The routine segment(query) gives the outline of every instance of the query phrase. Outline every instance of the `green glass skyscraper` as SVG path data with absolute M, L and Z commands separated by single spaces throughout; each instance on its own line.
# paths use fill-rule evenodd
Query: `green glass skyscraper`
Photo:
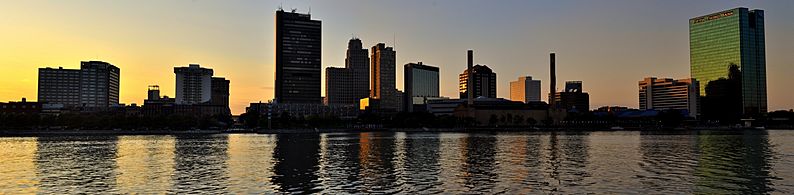
M 712 108 L 735 108 L 736 115 L 743 117 L 750 117 L 767 112 L 766 64 L 765 57 L 764 10 L 750 10 L 746 8 L 737 8 L 695 18 L 689 19 L 691 76 L 700 82 L 700 91 L 703 101 L 711 101 L 703 104 L 704 114 L 708 113 L 710 108 L 712 113 L 722 113 Z

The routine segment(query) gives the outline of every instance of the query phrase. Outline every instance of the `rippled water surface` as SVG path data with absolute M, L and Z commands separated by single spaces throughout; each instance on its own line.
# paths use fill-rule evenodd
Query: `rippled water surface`
M 328 194 L 351 193 L 502 193 L 515 194 L 538 193 L 581 193 L 586 192 L 619 194 L 632 193 L 668 194 L 675 193 L 732 194 L 765 193 L 794 194 L 794 131 L 735 131 L 731 132 L 697 131 L 656 133 L 652 132 L 476 133 L 352 133 L 328 134 L 173 136 L 64 137 L 0 138 L 0 194 L 38 193 L 49 194 L 99 193 L 135 193 L 150 194 L 199 192 L 216 193 L 262 193 L 307 192 Z

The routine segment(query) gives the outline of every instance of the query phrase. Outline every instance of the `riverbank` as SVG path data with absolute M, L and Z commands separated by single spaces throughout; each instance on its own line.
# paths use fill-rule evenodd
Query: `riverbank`
M 654 128 L 648 129 L 628 128 L 624 129 L 620 128 L 543 128 L 534 127 L 530 128 L 525 127 L 521 128 L 502 127 L 498 128 L 489 127 L 487 128 L 389 128 L 367 129 L 319 129 L 315 128 L 299 129 L 242 129 L 220 130 L 187 130 L 183 131 L 167 130 L 17 130 L 0 130 L 0 137 L 31 137 L 54 136 L 107 136 L 130 135 L 201 135 L 224 134 L 300 134 L 323 133 L 350 133 L 373 132 L 550 132 L 554 131 L 559 132 L 582 132 L 605 131 L 668 131 L 673 132 L 678 131 L 699 130 L 722 131 L 751 130 L 763 130 L 765 129 L 749 128 L 713 127 L 681 128 L 673 129 L 658 129 Z M 793 128 L 772 128 L 768 130 L 790 130 Z

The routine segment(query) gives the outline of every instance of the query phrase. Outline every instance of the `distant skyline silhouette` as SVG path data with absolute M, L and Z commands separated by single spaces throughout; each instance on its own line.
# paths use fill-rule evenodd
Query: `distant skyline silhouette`
M 794 94 L 787 85 L 794 82 L 790 75 L 794 74 L 794 13 L 794 1 L 644 1 L 498 1 L 410 1 L 388 2 L 353 1 L 180 1 L 157 2 L 111 1 L 11 1 L 0 7 L 0 19 L 5 25 L 0 36 L 0 102 L 17 101 L 24 96 L 31 101 L 36 101 L 37 69 L 43 67 L 79 68 L 80 61 L 99 60 L 116 65 L 121 69 L 121 103 L 142 105 L 148 85 L 159 85 L 163 95 L 175 96 L 173 67 L 193 63 L 213 69 L 231 81 L 231 108 L 233 114 L 241 114 L 250 102 L 266 101 L 273 98 L 275 53 L 275 12 L 280 6 L 287 10 L 294 8 L 301 13 L 311 12 L 312 18 L 322 20 L 322 67 L 343 67 L 347 42 L 353 36 L 360 38 L 365 48 L 382 42 L 394 47 L 396 54 L 397 89 L 403 90 L 403 64 L 419 61 L 439 67 L 441 96 L 458 97 L 457 77 L 466 67 L 466 49 L 474 49 L 477 63 L 487 65 L 497 73 L 497 97 L 509 97 L 509 83 L 521 76 L 531 76 L 548 86 L 548 52 L 557 52 L 557 89 L 567 80 L 581 80 L 590 97 L 590 108 L 608 105 L 620 105 L 638 108 L 637 82 L 646 77 L 690 78 L 688 19 L 737 7 L 766 10 L 766 53 L 769 111 L 794 108 Z M 541 94 L 548 94 L 548 87 L 542 87 Z

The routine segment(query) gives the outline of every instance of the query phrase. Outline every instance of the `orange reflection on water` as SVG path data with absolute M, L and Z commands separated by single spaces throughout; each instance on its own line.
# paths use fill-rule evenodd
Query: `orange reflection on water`
M 36 178 L 36 166 L 35 162 L 37 149 L 37 138 L 25 137 L 23 138 L 7 138 L 0 142 L 0 162 L 0 194 L 32 194 L 37 193 L 39 181 Z

